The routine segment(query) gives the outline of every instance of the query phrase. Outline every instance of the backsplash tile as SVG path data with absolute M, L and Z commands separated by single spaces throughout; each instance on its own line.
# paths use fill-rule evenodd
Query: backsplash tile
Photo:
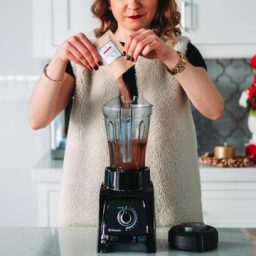
M 244 154 L 244 144 L 247 143 L 251 135 L 247 127 L 247 114 L 244 108 L 240 107 L 238 103 L 241 92 L 247 88 L 251 84 L 253 77 L 253 73 L 251 68 L 247 59 L 213 59 L 209 60 L 206 60 L 209 74 L 215 83 L 222 95 L 225 101 L 225 109 L 223 118 L 218 121 L 211 121 L 202 116 L 197 110 L 193 108 L 193 117 L 194 117 L 197 134 L 198 146 L 198 154 L 201 155 L 207 151 L 211 153 L 215 145 L 226 143 L 236 145 L 238 155 L 239 154 Z

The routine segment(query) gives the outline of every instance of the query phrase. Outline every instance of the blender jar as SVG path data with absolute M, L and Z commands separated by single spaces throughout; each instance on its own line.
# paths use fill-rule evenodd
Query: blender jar
M 110 159 L 110 167 L 113 169 L 139 169 L 145 167 L 145 160 L 146 148 L 150 122 L 150 118 L 152 111 L 152 105 L 143 98 L 141 97 L 136 97 L 128 106 L 123 106 L 121 100 L 118 96 L 103 105 L 103 111 L 108 142 Z

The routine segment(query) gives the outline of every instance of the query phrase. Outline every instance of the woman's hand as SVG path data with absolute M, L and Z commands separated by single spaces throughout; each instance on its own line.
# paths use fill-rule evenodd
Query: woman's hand
M 73 36 L 66 40 L 58 49 L 55 56 L 62 60 L 64 62 L 68 62 L 68 60 L 70 60 L 86 68 L 94 69 L 98 70 L 98 65 L 102 65 L 101 58 L 97 51 L 96 47 L 92 44 L 92 43 L 83 33 L 79 33 L 79 34 Z
M 177 53 L 173 50 L 171 46 L 167 45 L 164 41 L 155 34 L 153 30 L 149 29 L 140 29 L 140 30 L 131 35 L 130 35 L 129 39 L 125 45 L 124 50 L 126 53 L 132 60 L 137 61 L 137 60 L 140 55 L 145 57 L 149 59 L 158 58 L 162 61 L 165 62 L 165 60 L 175 57 L 176 62 L 177 60 Z

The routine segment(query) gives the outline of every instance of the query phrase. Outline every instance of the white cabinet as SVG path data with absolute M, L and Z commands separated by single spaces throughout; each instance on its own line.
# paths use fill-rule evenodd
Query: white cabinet
M 255 166 L 250 168 L 224 168 L 201 166 L 200 169 L 202 197 L 204 223 L 218 227 L 256 227 L 256 170 Z M 33 182 L 37 183 L 38 193 L 38 226 L 57 226 L 57 216 L 59 200 L 60 187 L 60 183 L 62 175 L 62 161 L 54 160 L 51 159 L 50 154 L 46 154 L 37 164 L 32 171 L 32 178 Z
M 39 183 L 38 186 L 38 226 L 43 226 L 41 227 L 48 226 L 56 226 L 57 224 L 58 208 L 59 201 L 60 185 L 59 183 Z
M 202 200 L 204 223 L 217 227 L 241 228 L 250 227 L 256 227 L 256 185 L 256 181 L 229 181 L 212 179 L 211 181 L 202 181 Z M 46 182 L 38 184 L 38 226 L 57 226 L 57 220 L 59 197 L 60 183 L 44 183 Z
M 256 0 L 213 0 L 177 0 L 181 14 L 181 23 L 184 29 L 184 35 L 188 36 L 192 41 L 201 51 L 204 57 L 210 58 L 214 58 L 218 57 L 223 58 L 236 58 L 251 57 L 256 51 L 256 27 L 253 18 L 255 16 L 256 4 Z
M 246 168 L 224 168 L 201 166 L 200 170 L 202 195 L 203 213 L 205 223 L 218 227 L 256 227 L 256 184 L 256 170 L 255 166 Z
M 256 27 L 253 19 L 255 15 L 256 5 L 256 0 L 187 0 L 177 0 L 180 11 L 182 15 L 181 22 L 186 31 L 184 32 L 200 50 L 205 58 L 247 58 L 255 54 L 256 48 Z M 70 36 L 79 32 L 90 33 L 97 26 L 98 22 L 92 15 L 90 9 L 93 0 L 33 0 L 34 32 L 34 53 L 36 57 L 51 58 L 57 46 Z
M 52 57 L 57 46 L 59 45 L 72 35 L 82 32 L 86 34 L 91 33 L 94 28 L 97 27 L 98 22 L 93 16 L 90 10 L 91 5 L 94 0 L 33 0 L 33 14 L 34 48 L 34 56 L 42 58 L 48 58 Z
M 192 41 L 200 50 L 205 58 L 247 58 L 255 54 L 256 48 L 256 27 L 253 18 L 255 16 L 256 4 L 256 0 L 239 0 L 235 1 L 231 0 L 177 0 L 181 15 L 181 22 L 185 30 L 184 35 L 188 36 Z M 33 0 L 34 30 L 34 53 L 36 57 L 41 57 L 50 58 L 58 45 L 70 36 L 80 32 L 89 33 L 98 25 L 98 21 L 92 17 L 90 9 L 93 0 Z
M 239 182 L 241 181 L 233 182 L 224 181 L 222 182 L 216 182 L 202 182 L 202 199 L 204 222 L 210 225 L 218 227 L 256 227 L 256 207 L 254 207 L 256 204 L 256 182 Z

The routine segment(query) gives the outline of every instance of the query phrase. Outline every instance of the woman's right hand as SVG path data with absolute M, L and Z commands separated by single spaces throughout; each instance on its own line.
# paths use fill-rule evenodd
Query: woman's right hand
M 96 48 L 93 44 L 83 33 L 80 33 L 73 36 L 68 39 L 61 45 L 59 47 L 56 53 L 56 56 L 65 62 L 67 62 L 70 60 L 84 67 L 89 69 L 93 69 L 97 70 L 98 69 L 98 65 L 102 65 L 101 57 L 98 53 Z

